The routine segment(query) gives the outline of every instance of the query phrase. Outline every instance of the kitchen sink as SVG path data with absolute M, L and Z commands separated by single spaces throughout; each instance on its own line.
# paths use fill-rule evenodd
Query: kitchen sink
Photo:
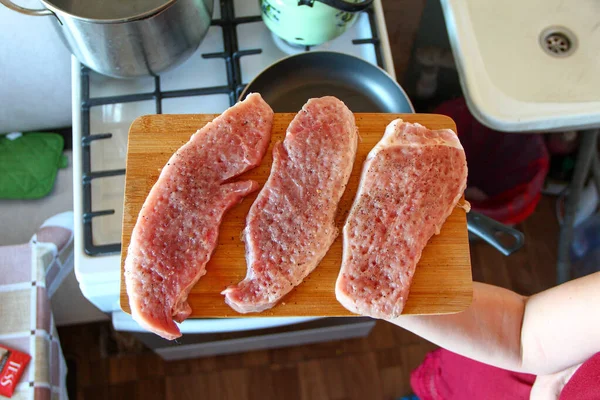
M 600 127 L 600 0 L 503 0 L 441 0 L 450 40 L 465 96 L 470 109 L 474 116 L 484 124 L 496 130 L 525 132 L 532 131 L 559 131 Z

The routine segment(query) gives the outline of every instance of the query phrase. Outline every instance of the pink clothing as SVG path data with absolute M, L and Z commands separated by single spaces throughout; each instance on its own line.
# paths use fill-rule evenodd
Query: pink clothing
M 529 399 L 532 385 L 535 381 L 535 375 L 514 372 L 487 365 L 456 354 L 443 349 L 439 349 L 428 354 L 422 364 L 411 374 L 411 386 L 420 400 L 450 400 L 483 399 L 493 400 L 508 399 Z M 561 393 L 560 400 L 585 400 L 600 399 L 600 351 L 592 357 L 581 366 L 567 383 Z

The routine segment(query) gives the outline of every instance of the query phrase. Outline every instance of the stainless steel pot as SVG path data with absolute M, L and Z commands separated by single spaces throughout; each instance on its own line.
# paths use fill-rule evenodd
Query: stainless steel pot
M 37 10 L 27 9 L 14 4 L 9 0 L 0 0 L 7 7 L 24 14 L 36 16 L 48 16 L 54 20 L 54 25 L 67 47 L 82 63 L 102 74 L 119 78 L 131 78 L 157 74 L 187 59 L 198 47 L 210 25 L 213 8 L 213 0 L 54 0 L 40 0 L 46 8 Z

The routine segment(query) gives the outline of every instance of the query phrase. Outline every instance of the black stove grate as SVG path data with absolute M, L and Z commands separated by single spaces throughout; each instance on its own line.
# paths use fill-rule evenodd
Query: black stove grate
M 242 82 L 240 63 L 240 57 L 261 53 L 262 49 L 239 50 L 236 29 L 237 25 L 262 21 L 261 15 L 235 18 L 233 0 L 220 0 L 221 18 L 212 20 L 211 25 L 221 27 L 222 31 L 224 47 L 222 52 L 201 54 L 203 58 L 221 58 L 225 61 L 228 85 L 168 91 L 161 90 L 161 81 L 160 76 L 154 76 L 154 91 L 143 93 L 90 98 L 90 69 L 82 65 L 80 70 L 81 80 L 81 92 L 82 102 L 81 106 L 83 178 L 83 223 L 84 249 L 86 254 L 94 256 L 121 253 L 121 243 L 104 244 L 100 245 L 94 244 L 92 225 L 94 218 L 114 214 L 116 210 L 103 210 L 93 211 L 92 196 L 92 180 L 117 176 L 125 174 L 125 169 L 91 171 L 91 142 L 98 140 L 107 140 L 113 137 L 111 133 L 90 134 L 90 108 L 102 105 L 154 100 L 157 115 L 162 113 L 162 100 L 168 98 L 221 94 L 228 94 L 230 105 L 234 105 L 245 86 Z M 365 11 L 368 15 L 372 34 L 372 38 L 352 40 L 354 45 L 370 44 L 374 45 L 377 63 L 383 69 L 383 64 L 379 38 L 377 34 L 374 10 L 371 8 Z M 310 51 L 310 47 L 306 47 L 306 51 Z

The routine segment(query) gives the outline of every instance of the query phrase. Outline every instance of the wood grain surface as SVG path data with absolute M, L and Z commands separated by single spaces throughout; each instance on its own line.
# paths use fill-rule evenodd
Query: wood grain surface
M 245 217 L 258 192 L 255 192 L 226 213 L 221 226 L 218 246 L 207 266 L 207 273 L 191 290 L 188 300 L 192 308 L 191 318 L 221 317 L 324 316 L 346 316 L 353 315 L 339 304 L 335 298 L 334 287 L 341 263 L 342 235 L 338 237 L 318 267 L 274 308 L 261 313 L 239 314 L 226 305 L 220 292 L 226 287 L 243 279 L 246 274 L 245 249 L 240 235 L 245 225 Z M 173 153 L 188 140 L 192 134 L 217 116 L 197 113 L 197 115 L 149 115 L 136 119 L 130 128 L 127 157 L 122 241 L 120 305 L 125 312 L 130 311 L 123 275 L 123 263 L 126 257 L 132 231 L 145 198 L 156 181 L 162 168 Z M 470 305 L 472 297 L 472 278 L 465 210 L 457 207 L 443 226 L 440 234 L 432 238 L 424 250 L 416 271 L 404 314 L 443 314 L 463 311 Z M 380 139 L 388 123 L 397 118 L 401 118 L 408 122 L 418 122 L 431 129 L 456 128 L 454 122 L 446 116 L 427 114 L 355 114 L 360 137 L 356 160 L 349 183 L 340 203 L 336 222 L 340 231 L 354 199 L 362 166 L 367 154 Z M 254 179 L 262 186 L 268 178 L 272 161 L 272 145 L 284 138 L 286 129 L 295 113 L 275 114 L 270 147 L 260 166 L 242 175 L 239 179 Z

